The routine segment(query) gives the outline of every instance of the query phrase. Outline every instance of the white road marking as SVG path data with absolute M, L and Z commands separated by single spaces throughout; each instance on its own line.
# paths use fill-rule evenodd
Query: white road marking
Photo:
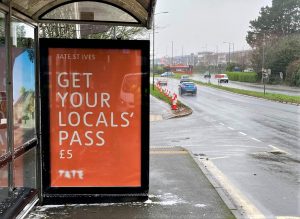
M 251 137 L 251 139 L 258 142 L 262 142 L 262 141 L 253 137 Z
M 219 124 L 224 126 L 224 123 L 219 123 Z
M 210 160 L 223 159 L 228 158 L 228 156 L 224 156 L 222 157 L 217 157 L 209 158 Z
M 241 132 L 239 132 L 240 134 L 246 136 L 248 134 Z
M 211 174 L 218 182 L 223 188 L 231 197 L 234 202 L 235 202 L 236 206 L 240 206 L 241 208 L 244 212 L 246 217 L 245 218 L 266 219 L 265 215 L 252 204 L 230 181 L 213 163 L 212 161 L 208 160 L 200 160 L 206 167 Z
M 213 145 L 215 147 L 232 147 L 247 148 L 260 148 L 261 150 L 261 146 L 249 145 L 242 145 L 238 144 L 236 145 L 232 145 L 228 144 L 230 145 L 224 144 L 226 145 L 219 144 Z M 186 145 L 183 147 L 188 148 L 194 147 L 197 148 L 205 148 L 205 147 L 197 145 Z
M 276 219 L 300 219 L 300 217 L 294 216 L 277 216 Z
M 275 151 L 281 152 L 282 153 L 290 155 L 289 154 L 289 153 L 277 147 L 272 145 L 267 145 L 270 147 Z
M 234 130 L 234 128 L 228 126 L 227 128 L 231 130 Z

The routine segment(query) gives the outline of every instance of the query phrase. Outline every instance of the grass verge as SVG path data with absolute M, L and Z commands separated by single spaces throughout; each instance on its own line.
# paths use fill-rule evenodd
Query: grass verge
M 193 80 L 193 82 L 197 84 L 215 88 L 228 91 L 231 92 L 245 95 L 257 97 L 269 100 L 283 102 L 287 102 L 291 103 L 300 104 L 300 96 L 293 96 L 281 94 L 269 93 L 264 94 L 263 92 L 252 91 L 234 88 L 219 86 L 221 85 L 216 85 L 209 83 L 205 83 Z
M 154 91 L 151 84 L 150 93 L 151 95 L 167 103 L 171 106 L 172 103 L 171 102 L 170 98 L 167 97 L 159 91 L 157 87 L 154 87 Z M 177 103 L 178 108 L 186 107 L 189 108 L 186 106 L 178 100 Z

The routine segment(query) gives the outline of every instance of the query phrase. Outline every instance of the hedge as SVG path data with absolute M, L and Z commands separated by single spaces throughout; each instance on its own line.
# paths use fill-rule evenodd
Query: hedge
M 226 73 L 228 76 L 229 80 L 233 81 L 248 82 L 253 83 L 257 82 L 257 77 L 258 79 L 257 73 L 253 72 L 226 72 Z

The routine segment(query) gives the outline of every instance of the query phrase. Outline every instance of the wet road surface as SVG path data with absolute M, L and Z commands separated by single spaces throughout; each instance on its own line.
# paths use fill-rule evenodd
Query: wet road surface
M 227 178 L 237 191 L 241 192 L 249 202 L 253 204 L 267 218 L 274 218 L 284 216 L 300 216 L 300 176 L 299 172 L 300 166 L 299 152 L 300 148 L 299 143 L 300 136 L 299 121 L 300 106 L 284 104 L 252 98 L 206 87 L 198 86 L 198 96 L 183 96 L 178 99 L 193 109 L 193 115 L 183 118 L 151 122 L 150 146 L 183 146 L 191 151 L 201 159 L 206 158 Z M 168 79 L 168 88 L 177 92 L 178 80 Z

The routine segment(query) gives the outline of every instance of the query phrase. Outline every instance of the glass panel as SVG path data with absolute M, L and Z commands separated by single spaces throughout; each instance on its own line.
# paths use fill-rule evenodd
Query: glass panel
M 0 12 L 0 156 L 6 153 L 7 147 L 7 124 L 6 126 L 7 121 L 6 116 L 7 116 L 6 111 L 6 59 L 5 38 L 5 18 L 4 14 Z
M 18 187 L 24 187 L 35 188 L 36 186 L 36 182 L 35 184 L 36 178 L 36 152 L 36 148 L 32 149 L 16 159 L 14 162 L 14 178 L 15 186 Z
M 12 50 L 13 92 L 13 96 L 14 138 L 14 144 L 16 148 L 34 137 L 35 129 L 35 75 L 34 52 L 34 28 L 19 21 L 13 18 L 12 25 L 12 42 L 13 46 Z
M 63 19 L 72 20 L 103 21 L 126 22 L 138 23 L 137 20 L 127 13 L 116 7 L 103 3 L 92 2 L 88 1 L 80 2 L 75 3 L 67 4 L 56 9 L 43 16 L 43 19 Z
M 8 165 L 5 166 L 0 168 L 0 202 L 7 198 L 8 196 Z

